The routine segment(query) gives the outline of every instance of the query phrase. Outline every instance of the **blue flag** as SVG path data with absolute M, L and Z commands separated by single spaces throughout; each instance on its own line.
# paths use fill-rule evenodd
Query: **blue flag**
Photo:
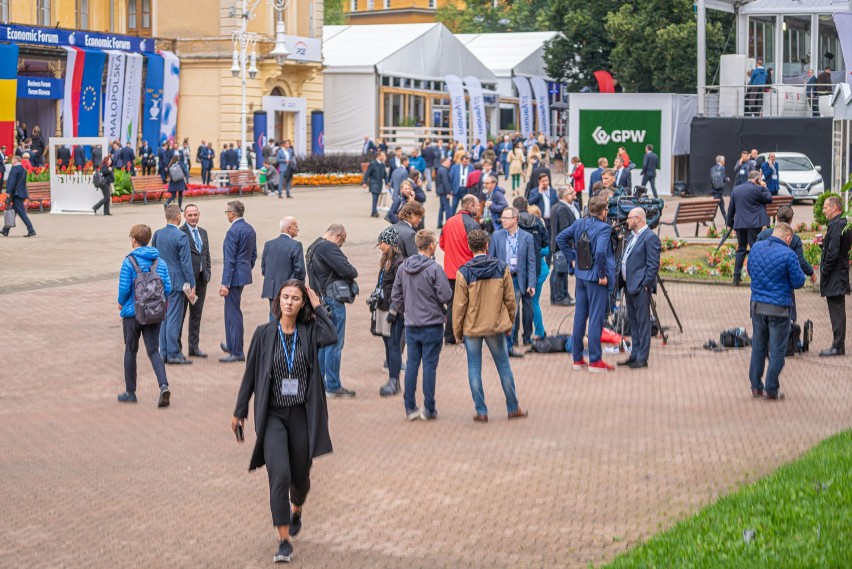
M 86 49 L 84 55 L 84 62 L 82 72 L 82 79 L 80 83 L 78 115 L 78 125 L 77 136 L 84 137 L 97 137 L 100 129 L 103 75 L 105 59 L 104 51 Z
M 147 74 L 144 93 L 144 102 L 142 122 L 142 137 L 154 149 L 160 145 L 160 132 L 163 104 L 164 68 L 164 61 L 161 56 L 154 54 L 146 55 L 147 61 Z

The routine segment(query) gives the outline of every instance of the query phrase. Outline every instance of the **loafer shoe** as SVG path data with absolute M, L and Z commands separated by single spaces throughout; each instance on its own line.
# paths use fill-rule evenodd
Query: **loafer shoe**
M 205 358 L 209 357 L 207 356 L 209 355 L 203 352 L 199 349 L 195 348 L 196 349 L 190 349 L 188 353 L 189 353 L 189 356 L 196 357 Z
M 647 361 L 641 361 L 637 360 L 627 364 L 628 369 L 633 369 L 646 368 L 649 366 L 648 365 Z
M 617 362 L 618 367 L 619 366 L 628 366 L 637 360 L 633 359 L 633 358 L 630 358 Z
M 487 423 L 488 421 L 488 415 L 486 414 L 478 414 L 474 415 L 473 420 L 475 422 Z
M 240 356 L 230 355 L 225 357 L 219 358 L 219 362 L 224 363 L 242 362 L 245 361 L 245 356 Z
M 508 420 L 524 418 L 528 417 L 528 411 L 525 411 L 519 408 L 515 411 L 511 413 L 508 413 Z

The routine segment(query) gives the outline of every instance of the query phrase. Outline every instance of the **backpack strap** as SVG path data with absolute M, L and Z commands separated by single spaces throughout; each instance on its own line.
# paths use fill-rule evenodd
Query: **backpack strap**
M 133 255 L 127 255 L 127 259 L 131 262 L 130 263 L 133 267 L 134 268 L 137 275 L 141 275 L 142 271 L 136 261 Z

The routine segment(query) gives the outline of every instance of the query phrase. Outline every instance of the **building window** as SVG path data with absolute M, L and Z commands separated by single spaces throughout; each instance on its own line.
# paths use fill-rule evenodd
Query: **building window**
M 43 26 L 50 26 L 54 24 L 51 21 L 50 4 L 50 0 L 37 0 L 36 5 L 37 17 L 37 21 L 38 25 Z
M 9 15 L 9 0 L 0 0 L 0 22 L 4 23 L 8 23 Z
M 374 0 L 367 0 L 366 7 L 367 10 L 370 11 L 374 10 Z
M 391 7 L 391 0 L 383 0 L 383 5 L 385 9 L 390 9 Z
M 89 0 L 77 0 L 76 4 L 77 20 L 77 25 L 78 29 L 89 29 Z
M 351 12 L 355 12 L 358 11 L 358 4 L 357 0 L 350 0 L 350 10 Z
M 436 0 L 429 0 L 428 5 L 429 9 L 436 9 Z
M 127 25 L 127 33 L 132 35 L 143 36 L 151 36 L 151 22 L 152 18 L 151 9 L 151 0 L 128 0 Z

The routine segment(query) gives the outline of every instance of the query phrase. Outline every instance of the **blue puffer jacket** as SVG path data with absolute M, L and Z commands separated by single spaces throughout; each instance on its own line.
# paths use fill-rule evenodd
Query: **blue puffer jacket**
M 794 305 L 793 290 L 800 288 L 804 285 L 806 278 L 800 266 L 796 253 L 782 240 L 773 236 L 765 240 L 755 243 L 748 256 L 748 272 L 751 279 L 751 301 L 789 307 Z
M 125 257 L 120 270 L 118 293 L 118 303 L 122 305 L 120 317 L 135 317 L 133 286 L 136 276 L 136 272 L 129 259 Z M 166 294 L 171 293 L 172 287 L 166 262 L 159 258 L 159 252 L 155 247 L 144 246 L 134 249 L 131 253 L 142 271 L 147 272 L 155 259 L 159 259 L 157 267 L 157 272 L 163 282 Z

